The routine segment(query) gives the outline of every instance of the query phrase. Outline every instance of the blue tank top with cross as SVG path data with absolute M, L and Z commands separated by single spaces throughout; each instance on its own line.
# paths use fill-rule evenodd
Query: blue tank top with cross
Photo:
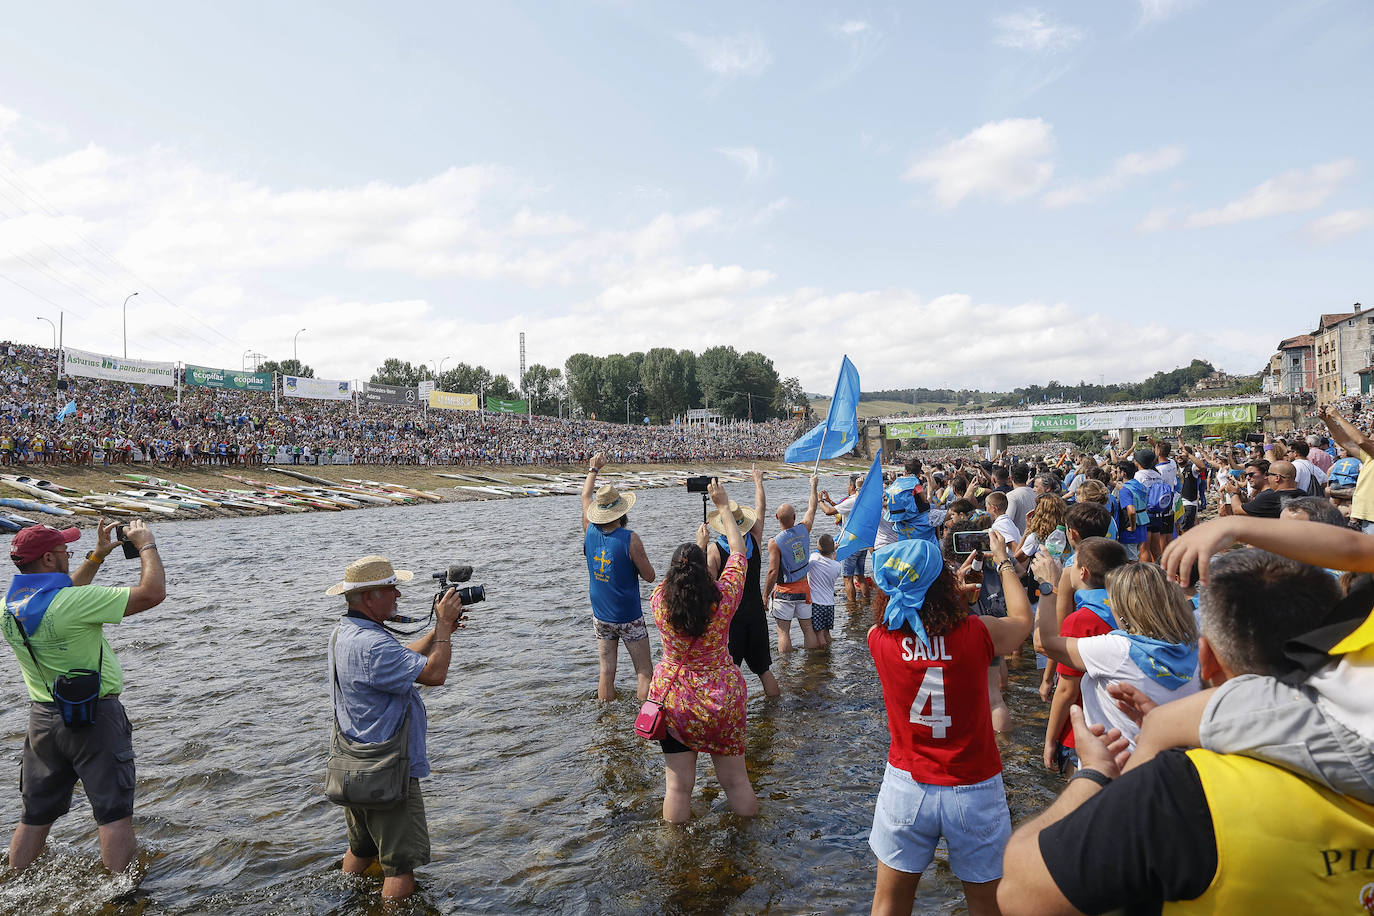
M 779 582 L 785 584 L 795 583 L 807 577 L 810 547 L 809 532 L 805 525 L 799 523 L 780 532 L 773 539 L 779 550 L 780 561 Z
M 621 624 L 631 622 L 642 617 L 642 611 L 638 580 L 638 572 L 629 554 L 631 531 L 621 526 L 604 533 L 596 524 L 588 524 L 584 541 L 584 551 L 588 568 L 590 585 L 589 591 L 594 617 L 605 622 Z

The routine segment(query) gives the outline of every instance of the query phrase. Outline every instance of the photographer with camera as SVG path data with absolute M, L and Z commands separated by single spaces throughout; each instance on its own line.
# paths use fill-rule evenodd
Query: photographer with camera
M 141 521 L 131 521 L 126 529 L 102 518 L 97 530 L 97 543 L 74 574 L 69 573 L 70 545 L 80 539 L 80 530 L 33 526 L 18 532 L 12 540 L 10 555 L 18 569 L 6 596 L 2 628 L 20 666 L 31 701 L 20 775 L 23 811 L 9 848 L 11 869 L 25 870 L 41 853 L 52 824 L 69 810 L 75 781 L 81 781 L 97 824 L 102 863 L 111 872 L 121 872 L 133 859 L 136 844 L 132 821 L 135 776 L 131 726 L 119 698 L 123 685 L 123 671 L 102 627 L 156 606 L 165 599 L 165 575 L 153 535 Z M 120 543 L 141 560 L 138 584 L 130 588 L 103 587 L 90 584 L 107 555 Z
M 326 590 L 328 596 L 344 596 L 348 609 L 332 636 L 329 650 L 334 729 L 325 795 L 345 808 L 349 845 L 341 867 L 346 874 L 361 875 L 378 859 L 384 876 L 382 895 L 386 900 L 401 900 L 414 892 L 414 868 L 430 862 L 430 842 L 419 780 L 430 774 L 426 751 L 426 708 L 415 685 L 442 686 L 450 668 L 452 632 L 462 626 L 464 604 L 482 600 L 475 588 L 461 589 L 444 584 L 434 602 L 435 626 L 429 633 L 404 646 L 384 624 L 396 616 L 399 586 L 413 579 L 411 571 L 394 569 L 387 558 L 371 554 L 348 564 L 343 580 Z
M 628 529 L 628 512 L 636 500 L 635 493 L 622 493 L 611 484 L 596 489 L 597 476 L 606 463 L 603 453 L 592 456 L 581 494 L 584 553 L 589 575 L 589 594 L 593 612 L 593 626 L 598 645 L 599 669 L 597 696 L 598 701 L 614 701 L 618 643 L 623 640 L 636 671 L 638 700 L 643 701 L 648 695 L 652 673 L 652 666 L 647 629 L 644 622 L 638 581 L 655 582 L 656 575 L 639 536 Z

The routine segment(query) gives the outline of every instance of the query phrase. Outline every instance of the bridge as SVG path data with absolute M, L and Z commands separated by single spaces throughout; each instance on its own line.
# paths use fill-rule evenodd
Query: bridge
M 1089 405 L 1049 403 L 1013 410 L 913 417 L 886 417 L 875 420 L 882 427 L 884 439 L 989 436 L 993 451 L 1005 448 L 1009 434 L 1035 432 L 1114 431 L 1121 443 L 1134 441 L 1136 429 L 1257 422 L 1260 406 L 1270 404 L 1268 394 L 1169 401 L 1135 402 Z

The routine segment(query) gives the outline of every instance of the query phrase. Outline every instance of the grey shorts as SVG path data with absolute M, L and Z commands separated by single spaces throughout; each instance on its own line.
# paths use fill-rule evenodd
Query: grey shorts
M 80 779 L 98 825 L 105 825 L 131 816 L 133 811 L 135 770 L 131 725 L 119 700 L 115 696 L 99 700 L 95 722 L 88 727 L 70 728 L 66 726 L 56 705 L 34 702 L 30 704 L 29 723 L 21 760 L 20 786 L 23 804 L 22 823 L 33 826 L 49 825 L 69 811 L 75 783 Z
M 1337 791 L 1367 803 L 1374 803 L 1374 753 L 1367 742 L 1322 711 L 1315 691 L 1308 687 L 1293 688 L 1270 677 L 1243 675 L 1225 681 L 1209 701 L 1200 724 L 1200 736 L 1203 747 L 1217 753 L 1242 754 L 1269 762 L 1324 784 Z
M 420 780 L 412 777 L 409 784 L 408 797 L 404 803 L 385 809 L 365 809 L 345 808 L 349 849 L 355 856 L 364 859 L 378 858 L 384 876 L 391 877 L 408 874 L 431 861 L 431 850 Z
M 641 617 L 626 623 L 615 623 L 593 618 L 596 638 L 604 640 L 619 640 L 630 642 L 647 639 L 647 629 L 644 619 Z
M 787 622 L 794 619 L 801 620 L 810 620 L 812 613 L 810 602 L 803 600 L 790 600 L 782 597 L 782 593 L 774 593 L 770 605 L 770 614 L 778 621 Z

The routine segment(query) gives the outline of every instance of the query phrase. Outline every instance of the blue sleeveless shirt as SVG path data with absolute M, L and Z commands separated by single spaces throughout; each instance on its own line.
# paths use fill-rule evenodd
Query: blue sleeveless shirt
M 585 532 L 584 549 L 590 580 L 590 598 L 595 618 L 610 623 L 628 623 L 643 617 L 638 581 L 638 571 L 629 555 L 631 532 L 628 528 L 618 527 L 606 534 L 595 524 L 589 524 Z

